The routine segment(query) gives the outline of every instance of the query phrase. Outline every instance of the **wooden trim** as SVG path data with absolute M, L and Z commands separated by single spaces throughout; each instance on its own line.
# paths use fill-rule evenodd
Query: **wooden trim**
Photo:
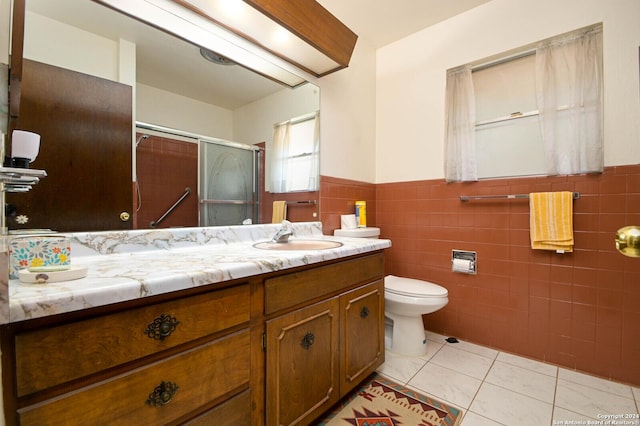
M 20 108 L 21 89 L 23 54 L 26 5 L 25 0 L 14 0 L 12 23 L 12 33 L 10 59 L 9 104 L 9 133 L 16 127 L 16 123 Z
M 286 53 L 275 51 L 265 46 L 258 40 L 243 33 L 237 29 L 228 26 L 199 8 L 194 6 L 189 0 L 171 0 L 174 2 L 223 27 L 282 59 L 317 77 L 323 76 L 347 67 L 354 49 L 358 36 L 324 8 L 315 0 L 242 0 L 246 3 L 274 21 L 283 26 L 320 52 L 338 63 L 337 67 L 325 72 L 321 72 L 312 69 L 287 57 Z
M 315 0 L 244 0 L 245 2 L 298 36 L 312 46 L 344 67 L 348 66 L 352 54 L 357 40 L 358 36 Z

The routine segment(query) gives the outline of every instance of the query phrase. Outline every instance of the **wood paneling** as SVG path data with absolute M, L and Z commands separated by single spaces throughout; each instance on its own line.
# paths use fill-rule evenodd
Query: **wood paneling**
M 119 218 L 122 211 L 132 215 L 133 204 L 132 183 L 132 88 L 127 85 L 25 59 L 23 65 L 19 116 L 15 128 L 35 132 L 41 135 L 40 153 L 30 167 L 46 170 L 47 176 L 28 193 L 8 194 L 6 202 L 16 206 L 18 215 L 29 216 L 28 228 L 48 228 L 63 232 L 126 229 L 132 229 L 132 220 L 124 222 Z M 10 229 L 19 227 L 10 216 L 7 220 Z
M 269 314 L 304 303 L 323 296 L 330 295 L 351 286 L 378 278 L 384 273 L 384 257 L 381 253 L 368 256 L 285 275 L 265 280 L 265 313 Z
M 16 335 L 15 339 L 17 388 L 18 396 L 24 395 L 127 362 L 218 332 L 227 328 L 249 322 L 249 289 L 248 284 L 214 292 L 86 320 Z M 162 339 L 151 338 L 145 331 L 163 314 L 178 322 L 174 331 Z

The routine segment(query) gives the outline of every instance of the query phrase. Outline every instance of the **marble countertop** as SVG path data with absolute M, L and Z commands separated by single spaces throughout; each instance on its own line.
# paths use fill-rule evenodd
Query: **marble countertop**
M 342 246 L 330 249 L 297 251 L 266 250 L 253 247 L 254 243 L 269 240 L 281 226 L 276 224 L 197 228 L 186 228 L 68 234 L 71 238 L 71 266 L 87 266 L 89 275 L 78 280 L 40 284 L 28 284 L 13 279 L 9 283 L 10 322 L 14 322 L 106 305 L 235 279 L 247 277 L 384 249 L 392 246 L 390 240 L 323 236 L 320 222 L 293 223 L 295 233 L 292 239 L 324 239 L 342 242 Z

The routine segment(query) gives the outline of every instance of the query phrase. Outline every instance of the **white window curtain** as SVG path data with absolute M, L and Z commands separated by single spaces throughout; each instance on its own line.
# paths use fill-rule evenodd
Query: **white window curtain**
M 288 169 L 286 163 L 289 157 L 289 152 L 291 129 L 292 125 L 289 120 L 288 122 L 278 125 L 274 127 L 273 143 L 273 147 L 271 155 L 270 167 L 270 192 L 275 193 L 282 193 L 287 192 Z
M 319 187 L 319 160 L 320 126 L 319 111 L 311 117 L 305 118 L 301 121 L 291 120 L 281 124 L 274 126 L 273 147 L 271 151 L 270 170 L 270 193 L 282 193 L 294 191 L 317 191 Z M 309 123 L 309 120 L 314 120 L 312 132 L 308 126 L 305 131 L 297 130 L 301 124 Z M 299 140 L 295 141 L 296 135 Z
M 603 70 L 602 59 L 602 28 L 598 27 L 541 45 L 536 50 L 536 71 L 538 107 L 548 174 L 571 174 L 591 172 L 602 172 L 604 165 L 602 117 Z
M 307 190 L 310 191 L 315 191 L 319 190 L 319 163 L 320 141 L 320 123 L 319 110 L 315 114 L 314 132 L 313 137 L 313 148 L 311 162 L 310 167 L 309 184 Z
M 445 110 L 445 181 L 474 181 L 478 179 L 477 174 L 475 144 L 475 101 L 471 67 L 466 66 L 447 71 Z

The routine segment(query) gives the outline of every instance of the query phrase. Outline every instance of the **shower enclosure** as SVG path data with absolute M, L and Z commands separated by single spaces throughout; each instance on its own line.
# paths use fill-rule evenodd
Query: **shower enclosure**
M 220 139 L 147 123 L 136 122 L 136 182 L 143 189 L 137 188 L 138 200 L 138 216 L 143 228 L 147 226 L 151 220 L 161 227 L 238 225 L 246 222 L 259 223 L 262 165 L 262 150 L 255 146 Z
M 200 139 L 199 191 L 200 205 L 199 226 L 237 225 L 244 223 L 259 223 L 259 205 L 260 149 L 251 146 L 224 141 Z

